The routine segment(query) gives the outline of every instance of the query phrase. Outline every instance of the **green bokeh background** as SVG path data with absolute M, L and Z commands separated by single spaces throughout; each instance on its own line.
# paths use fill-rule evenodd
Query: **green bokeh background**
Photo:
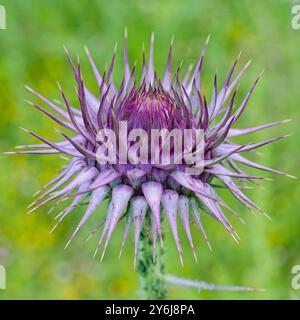
M 204 65 L 204 88 L 209 96 L 214 73 L 217 69 L 222 81 L 235 58 L 242 49 L 241 64 L 252 58 L 253 64 L 239 85 L 239 97 L 244 95 L 257 75 L 264 69 L 265 73 L 245 113 L 238 124 L 242 127 L 254 125 L 281 119 L 293 118 L 291 123 L 248 136 L 247 141 L 255 141 L 292 132 L 292 137 L 265 147 L 260 155 L 250 155 L 262 163 L 299 176 L 300 54 L 300 30 L 292 30 L 292 1 L 199 1 L 185 0 L 69 1 L 7 0 L 0 3 L 6 7 L 7 30 L 0 30 L 0 149 L 6 151 L 17 145 L 36 142 L 17 128 L 24 126 L 54 139 L 58 138 L 51 121 L 28 106 L 23 99 L 33 99 L 23 86 L 28 84 L 51 99 L 59 98 L 56 80 L 62 84 L 70 98 L 75 102 L 74 80 L 63 51 L 63 45 L 67 46 L 71 54 L 80 56 L 86 80 L 92 89 L 97 90 L 83 47 L 88 45 L 101 71 L 109 61 L 116 41 L 119 45 L 115 74 L 117 83 L 122 75 L 122 49 L 124 28 L 128 27 L 130 60 L 141 65 L 141 48 L 144 41 L 147 49 L 151 32 L 155 31 L 156 39 L 155 60 L 158 72 L 162 74 L 171 37 L 175 34 L 174 67 L 184 60 L 183 70 L 196 59 L 208 34 L 212 36 Z M 46 207 L 31 215 L 24 214 L 34 192 L 60 169 L 66 161 L 55 156 L 2 156 L 0 162 L 0 263 L 7 268 L 7 290 L 0 290 L 0 299 L 138 299 L 138 281 L 133 266 L 133 243 L 132 234 L 120 261 L 118 257 L 123 227 L 118 226 L 103 262 L 91 259 L 97 240 L 84 241 L 105 211 L 102 207 L 67 250 L 62 250 L 84 208 L 78 208 L 54 234 L 49 235 L 54 215 L 48 215 Z M 251 286 L 268 290 L 256 293 L 209 292 L 169 287 L 169 299 L 249 299 L 295 299 L 300 298 L 300 290 L 294 290 L 291 285 L 291 267 L 300 263 L 300 189 L 298 181 L 276 175 L 274 182 L 264 183 L 262 188 L 247 191 L 249 196 L 271 215 L 273 220 L 269 221 L 258 214 L 253 215 L 225 192 L 226 200 L 239 211 L 247 224 L 231 219 L 242 239 L 238 246 L 217 223 L 208 218 L 204 222 L 213 247 L 213 253 L 209 252 L 199 232 L 194 231 L 199 263 L 195 263 L 183 233 L 184 267 L 181 266 L 169 231 L 166 227 L 166 269 L 168 273 L 218 284 Z

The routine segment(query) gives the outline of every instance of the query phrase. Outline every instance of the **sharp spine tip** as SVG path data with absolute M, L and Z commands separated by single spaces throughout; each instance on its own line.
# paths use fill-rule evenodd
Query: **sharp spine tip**
M 49 232 L 49 234 L 52 234 L 55 230 L 57 226 L 56 224 Z
M 32 92 L 33 92 L 33 89 L 27 85 L 25 85 L 24 88 L 29 91 Z
M 36 208 L 34 208 L 30 210 L 25 213 L 27 215 L 32 213 L 35 209 Z
M 153 44 L 155 36 L 154 32 L 153 31 L 151 34 L 151 40 L 150 40 Z
M 27 209 L 31 208 L 35 203 L 35 201 L 31 203 L 25 208 Z
M 116 42 L 114 48 L 114 54 L 116 54 L 118 45 L 118 42 Z
M 196 263 L 198 264 L 198 260 L 195 250 L 193 250 L 193 255 Z
M 90 52 L 87 46 L 85 44 L 84 49 L 85 51 L 88 56 L 90 55 Z
M 93 255 L 93 258 L 94 260 L 98 252 L 99 248 L 100 247 L 97 247 Z
M 101 256 L 100 263 L 102 263 L 105 253 L 105 252 L 104 250 Z
M 174 35 L 172 35 L 170 45 L 170 47 L 173 47 L 174 43 L 174 37 L 175 39 Z
M 65 246 L 64 249 L 65 251 L 69 245 L 71 241 L 70 239 Z
M 182 255 L 178 256 L 180 257 L 180 263 L 183 268 L 184 266 Z
M 85 241 L 86 241 L 86 242 L 90 240 L 90 238 L 94 235 L 92 234 L 90 235 L 89 235 Z
M 63 45 L 63 48 L 66 54 L 69 55 L 68 49 L 67 49 L 65 45 Z
M 35 104 L 30 101 L 26 99 L 24 99 L 24 102 L 31 105 L 33 105 Z
M 261 78 L 265 71 L 265 69 L 263 69 L 260 74 L 259 73 L 258 79 Z
M 265 217 L 270 221 L 272 221 L 272 219 L 269 215 L 265 214 Z
M 209 42 L 211 37 L 211 34 L 209 34 L 206 39 L 205 44 L 206 45 L 208 45 Z
M 33 195 L 33 197 L 37 196 L 41 191 L 42 190 L 40 190 L 36 191 Z
M 213 251 L 210 243 L 207 238 L 206 242 L 208 247 L 211 253 Z
M 19 125 L 19 129 L 27 133 L 31 132 L 27 129 L 20 126 Z
M 281 123 L 287 123 L 292 121 L 294 119 L 290 118 L 288 119 L 282 120 Z

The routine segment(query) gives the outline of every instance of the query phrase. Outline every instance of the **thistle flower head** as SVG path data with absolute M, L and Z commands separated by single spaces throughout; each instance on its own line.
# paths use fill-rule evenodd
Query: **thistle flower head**
M 126 223 L 122 247 L 123 248 L 132 224 L 134 228 L 135 256 L 136 258 L 139 238 L 143 225 L 147 224 L 152 234 L 154 254 L 157 240 L 164 240 L 161 223 L 163 216 L 168 223 L 181 259 L 182 251 L 176 222 L 181 221 L 195 258 L 196 256 L 190 225 L 194 222 L 210 246 L 202 221 L 202 215 L 207 214 L 222 224 L 229 234 L 238 242 L 239 237 L 224 212 L 225 211 L 239 217 L 219 196 L 215 187 L 218 182 L 226 188 L 244 205 L 266 215 L 264 211 L 251 201 L 243 192 L 240 184 L 247 180 L 256 184 L 256 180 L 265 178 L 246 174 L 239 165 L 284 175 L 284 173 L 248 160 L 244 154 L 283 137 L 280 137 L 252 144 L 238 145 L 230 140 L 234 137 L 244 135 L 274 126 L 283 122 L 274 122 L 250 128 L 234 128 L 244 111 L 258 81 L 257 78 L 247 94 L 239 105 L 235 104 L 236 88 L 239 80 L 249 65 L 248 63 L 236 73 L 238 58 L 234 63 L 225 81 L 220 87 L 215 76 L 210 100 L 206 98 L 201 85 L 201 73 L 207 41 L 194 68 L 190 68 L 182 77 L 179 67 L 174 75 L 171 70 L 172 48 L 171 44 L 163 77 L 159 79 L 155 71 L 153 59 L 154 39 L 152 35 L 148 64 L 143 53 L 142 77 L 140 81 L 135 81 L 135 68 L 130 68 L 127 50 L 127 36 L 125 33 L 124 58 L 124 76 L 121 84 L 117 87 L 113 80 L 113 73 L 116 51 L 113 56 L 108 72 L 101 75 L 90 53 L 86 48 L 87 55 L 97 82 L 99 90 L 97 95 L 92 94 L 84 84 L 79 62 L 75 64 L 67 51 L 67 56 L 76 80 L 79 109 L 70 105 L 69 101 L 61 87 L 62 104 L 54 103 L 28 87 L 31 92 L 53 111 L 49 111 L 34 103 L 30 104 L 57 123 L 70 131 L 71 135 L 62 133 L 64 139 L 58 142 L 53 142 L 31 131 L 25 130 L 43 143 L 43 144 L 22 146 L 16 153 L 39 154 L 51 154 L 62 153 L 70 157 L 68 165 L 52 180 L 39 190 L 37 198 L 30 206 L 30 212 L 48 203 L 56 201 L 51 211 L 64 200 L 70 199 L 70 204 L 58 215 L 54 230 L 77 206 L 88 198 L 88 205 L 70 239 L 68 244 L 92 215 L 97 215 L 97 209 L 107 197 L 109 201 L 105 215 L 99 218 L 100 223 L 95 230 L 102 228 L 96 252 L 103 245 L 102 258 L 118 222 L 125 216 Z M 169 144 L 170 160 L 167 164 L 158 157 L 158 161 L 153 162 L 152 154 L 153 148 L 158 156 L 163 154 L 164 144 L 160 140 L 152 145 L 153 129 L 169 131 L 177 129 L 175 136 Z M 115 162 L 109 161 L 103 162 L 103 158 L 112 157 L 105 140 L 101 139 L 108 131 L 117 133 L 113 141 L 117 151 L 113 155 Z M 187 169 L 192 168 L 191 159 L 182 155 L 195 156 L 196 152 L 202 155 L 201 170 L 190 174 Z M 177 146 L 175 139 L 183 130 L 189 130 L 191 141 L 188 149 L 186 145 Z M 146 134 L 146 141 L 124 139 L 134 129 L 142 129 Z M 120 135 L 119 123 L 126 123 L 126 130 Z M 201 141 L 197 140 L 197 133 L 200 129 L 202 133 Z M 120 151 L 127 150 L 125 161 Z M 145 159 L 138 161 L 143 153 Z

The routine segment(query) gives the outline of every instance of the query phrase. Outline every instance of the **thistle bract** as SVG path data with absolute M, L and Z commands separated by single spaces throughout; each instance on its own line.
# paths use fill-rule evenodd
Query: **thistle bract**
M 239 217 L 221 198 L 216 191 L 216 184 L 220 184 L 229 190 L 245 206 L 266 214 L 243 193 L 241 186 L 244 181 L 255 182 L 264 177 L 249 175 L 243 171 L 240 165 L 283 175 L 284 173 L 248 160 L 244 154 L 283 137 L 279 137 L 258 143 L 241 145 L 232 142 L 230 138 L 248 134 L 280 124 L 285 121 L 270 123 L 250 128 L 238 128 L 234 127 L 245 109 L 258 80 L 257 78 L 239 105 L 235 104 L 236 86 L 249 64 L 248 63 L 236 73 L 238 58 L 234 63 L 225 81 L 220 87 L 215 75 L 209 100 L 205 97 L 201 83 L 201 73 L 207 41 L 194 68 L 190 67 L 182 77 L 180 67 L 173 74 L 171 70 L 172 48 L 171 44 L 163 77 L 159 80 L 154 67 L 154 36 L 151 37 L 149 57 L 147 62 L 143 51 L 142 77 L 138 82 L 135 78 L 135 67 L 130 68 L 127 49 L 127 37 L 125 33 L 124 56 L 124 77 L 118 88 L 113 82 L 113 74 L 116 51 L 114 52 L 110 66 L 107 72 L 100 74 L 88 49 L 86 52 L 100 91 L 94 96 L 83 83 L 79 60 L 76 64 L 66 50 L 67 56 L 76 80 L 79 109 L 72 106 L 60 86 L 61 103 L 54 103 L 28 87 L 31 92 L 52 110 L 51 112 L 34 103 L 32 105 L 62 127 L 70 130 L 71 134 L 62 133 L 64 139 L 55 143 L 31 131 L 25 130 L 43 143 L 43 144 L 22 146 L 16 153 L 39 154 L 55 154 L 62 153 L 70 157 L 68 165 L 52 180 L 39 190 L 37 198 L 30 206 L 30 212 L 54 200 L 54 208 L 64 200 L 69 199 L 70 203 L 56 218 L 57 222 L 53 230 L 82 202 L 88 200 L 88 205 L 70 239 L 68 244 L 92 215 L 97 214 L 97 209 L 105 199 L 109 199 L 105 215 L 99 218 L 100 237 L 96 251 L 101 247 L 103 257 L 116 226 L 122 218 L 127 218 L 122 245 L 122 249 L 132 225 L 134 229 L 134 250 L 136 259 L 140 234 L 145 223 L 152 236 L 153 250 L 155 255 L 157 241 L 163 242 L 162 218 L 169 224 L 181 261 L 182 252 L 178 231 L 178 222 L 181 222 L 196 260 L 196 254 L 191 232 L 191 221 L 196 224 L 210 248 L 210 246 L 202 221 L 203 214 L 207 214 L 222 224 L 227 232 L 238 242 L 239 237 L 223 211 Z M 116 135 L 114 143 L 119 149 L 114 153 L 115 163 L 99 161 L 97 152 L 105 150 L 103 141 L 99 140 L 99 131 L 104 130 L 118 131 L 119 122 L 127 123 L 126 133 L 135 129 L 140 129 L 147 133 L 147 138 L 151 138 L 152 129 L 163 130 L 190 130 L 192 139 L 190 154 L 194 153 L 198 145 L 194 132 L 202 131 L 202 168 L 198 173 L 189 174 L 187 170 L 191 165 L 183 156 L 178 164 L 174 156 L 176 147 L 174 141 L 170 143 L 171 161 L 166 164 L 160 160 L 153 164 L 148 149 L 143 163 L 138 161 L 143 145 L 126 141 Z M 133 148 L 137 156 L 135 161 L 120 163 L 120 148 Z M 163 145 L 159 143 L 153 146 L 158 155 L 162 155 Z M 186 148 L 180 147 L 177 151 L 184 153 Z M 146 146 L 151 143 L 147 139 Z

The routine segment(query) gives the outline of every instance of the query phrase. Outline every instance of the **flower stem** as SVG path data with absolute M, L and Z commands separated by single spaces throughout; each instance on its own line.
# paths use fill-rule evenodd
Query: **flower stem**
M 155 262 L 153 259 L 152 243 L 152 239 L 148 236 L 146 228 L 144 228 L 141 233 L 139 242 L 139 246 L 137 264 L 137 270 L 139 277 L 139 283 L 141 298 L 148 300 L 162 300 L 167 298 L 167 292 L 165 284 L 164 274 L 164 270 L 163 255 L 164 251 L 162 247 L 157 248 L 156 252 Z

